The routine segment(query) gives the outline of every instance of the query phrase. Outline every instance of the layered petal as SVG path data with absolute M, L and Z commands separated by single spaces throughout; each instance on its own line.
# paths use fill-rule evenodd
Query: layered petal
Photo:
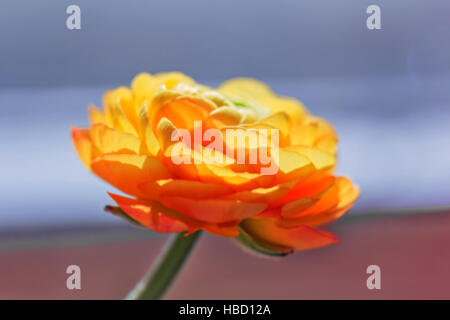
M 236 237 L 239 233 L 238 225 L 234 222 L 230 223 L 206 223 L 192 219 L 172 209 L 168 208 L 156 201 L 129 198 L 109 193 L 109 194 L 121 209 L 132 219 L 140 224 L 158 232 L 167 233 L 174 233 L 186 231 L 190 233 L 194 232 L 199 229 L 203 229 L 209 232 L 220 236 L 229 237 Z
M 89 106 L 90 127 L 86 129 L 72 128 L 72 142 L 83 164 L 99 177 L 133 198 L 111 195 L 121 209 L 114 207 L 120 213 L 157 232 L 193 232 L 200 229 L 225 237 L 234 237 L 248 248 L 279 256 L 298 250 L 317 248 L 338 241 L 332 234 L 315 228 L 333 221 L 349 210 L 359 195 L 359 190 L 349 179 L 335 176 L 337 135 L 332 125 L 323 119 L 311 115 L 301 103 L 293 98 L 278 96 L 265 84 L 253 79 L 240 78 L 225 82 L 217 89 L 198 84 L 188 76 L 177 72 L 154 74 L 142 73 L 136 76 L 129 87 L 121 87 L 105 92 L 103 99 L 103 110 Z
M 161 197 L 160 201 L 166 206 L 175 210 L 181 211 L 188 217 L 201 221 L 212 223 L 220 223 L 240 221 L 246 218 L 257 215 L 263 211 L 268 205 L 264 203 L 249 203 L 237 200 L 208 199 L 204 200 L 195 200 L 186 198 L 181 196 L 174 197 L 165 196 L 167 197 Z
M 163 164 L 159 159 L 150 156 L 130 154 L 105 154 L 98 157 L 91 164 L 92 171 L 104 180 L 108 182 L 120 190 L 134 196 L 142 196 L 143 194 L 140 189 L 139 186 L 144 183 L 164 179 L 169 179 L 173 177 L 171 173 Z
M 89 129 L 83 129 L 72 127 L 71 130 L 71 135 L 73 144 L 83 164 L 91 171 L 91 164 L 92 160 L 98 156 L 102 154 L 94 145 L 91 140 L 90 135 Z
M 145 198 L 154 199 L 159 199 L 163 197 L 171 197 L 182 196 L 189 199 L 198 200 L 212 198 L 218 198 L 233 193 L 232 189 L 226 186 L 220 184 L 206 183 L 198 181 L 185 180 L 181 179 L 169 179 L 165 180 L 152 181 L 144 183 L 139 186 Z
M 91 126 L 90 131 L 90 136 L 92 141 L 98 150 L 99 150 L 103 153 L 130 153 L 139 154 L 141 149 L 141 143 L 138 137 L 132 134 L 121 131 L 110 127 L 102 123 L 96 123 Z
M 132 199 L 109 193 L 109 194 L 121 209 L 130 217 L 141 224 L 155 231 L 165 233 L 181 232 L 196 229 L 193 226 L 189 227 L 185 222 L 173 218 L 176 214 L 176 213 L 160 205 L 156 202 L 146 200 Z
M 246 232 L 260 241 L 268 244 L 290 248 L 297 250 L 303 250 L 312 249 L 325 246 L 337 242 L 338 240 L 335 236 L 328 232 L 320 231 L 308 226 L 304 225 L 293 228 L 284 228 L 279 226 L 276 219 L 266 218 L 262 218 L 260 219 L 247 219 L 242 223 L 242 227 L 245 228 Z
M 92 143 L 90 139 L 89 129 L 79 129 L 73 126 L 71 130 L 72 141 L 80 159 L 87 168 L 90 169 L 90 165 L 92 154 Z
M 318 226 L 327 224 L 339 218 L 350 209 L 359 196 L 359 188 L 352 183 L 348 178 L 340 177 L 336 179 L 336 183 L 323 196 L 319 198 L 315 204 L 308 208 L 293 215 L 287 219 L 280 220 L 279 225 L 286 227 L 294 227 L 299 225 Z

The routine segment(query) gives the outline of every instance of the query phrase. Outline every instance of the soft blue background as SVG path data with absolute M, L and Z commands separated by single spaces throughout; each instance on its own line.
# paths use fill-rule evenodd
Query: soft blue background
M 127 81 L 136 73 L 142 71 L 180 70 L 198 79 L 220 79 L 243 75 L 258 77 L 285 78 L 336 76 L 361 76 L 407 74 L 413 76 L 428 74 L 447 74 L 450 70 L 450 44 L 448 40 L 450 32 L 450 2 L 446 0 L 254 0 L 156 0 L 152 1 L 140 0 L 115 1 L 97 0 L 2 0 L 0 7 L 0 58 L 0 84 L 5 86 L 22 85 L 52 85 L 120 84 Z M 382 31 L 371 31 L 366 28 L 366 9 L 371 3 L 381 6 Z M 72 3 L 81 7 L 82 29 L 76 32 L 66 29 L 66 9 Z
M 127 1 L 21 1 L 3 0 L 0 5 L 0 202 L 0 228 L 45 226 L 59 224 L 115 223 L 119 220 L 102 212 L 103 206 L 112 201 L 105 195 L 111 188 L 87 172 L 75 156 L 70 140 L 70 125 L 87 125 L 86 106 L 91 103 L 99 104 L 104 89 L 128 83 L 137 72 L 182 71 L 207 84 L 216 85 L 229 77 L 250 76 L 268 82 L 277 93 L 293 96 L 303 101 L 312 112 L 328 119 L 336 126 L 341 139 L 339 153 L 339 173 L 349 175 L 361 186 L 362 195 L 353 212 L 370 209 L 448 205 L 450 185 L 450 2 L 417 0 L 345 0 L 209 1 L 205 0 Z M 369 4 L 379 4 L 382 11 L 382 30 L 372 32 L 365 27 L 366 9 Z M 66 7 L 71 4 L 80 5 L 82 14 L 82 30 L 66 30 Z

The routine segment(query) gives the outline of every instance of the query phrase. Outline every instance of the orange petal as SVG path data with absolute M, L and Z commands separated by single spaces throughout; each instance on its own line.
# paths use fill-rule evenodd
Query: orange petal
M 206 224 L 201 228 L 213 234 L 226 237 L 235 237 L 239 235 L 239 230 L 238 225 L 239 224 L 235 223 L 231 225 L 223 224 Z
M 338 188 L 336 183 L 330 187 L 320 194 L 310 197 L 315 200 L 311 205 L 296 212 L 291 212 L 284 215 L 290 217 L 294 216 L 298 217 L 302 216 L 318 214 L 325 211 L 330 210 L 336 207 L 339 202 Z M 282 206 L 282 210 L 289 210 L 289 208 L 292 204 L 292 202 L 288 202 Z M 297 200 L 292 201 L 295 203 Z
M 80 129 L 75 127 L 71 127 L 71 133 L 72 141 L 77 152 L 84 165 L 90 170 L 91 166 L 91 162 L 92 158 L 98 154 L 98 150 L 96 150 L 93 146 L 90 138 L 89 129 Z
M 296 183 L 298 184 L 290 190 L 286 191 L 284 196 L 281 196 L 272 203 L 269 209 L 261 213 L 258 217 L 289 218 L 307 215 L 307 214 L 317 212 L 331 208 L 336 205 L 337 201 L 333 201 L 336 192 L 332 193 L 326 197 L 323 196 L 334 186 L 335 178 L 331 176 L 330 179 L 325 178 L 318 181 L 322 183 L 312 183 L 313 182 L 318 182 L 314 180 L 311 182 L 309 178 L 298 183 L 292 180 L 291 184 Z M 285 221 L 292 221 L 287 219 Z
M 299 226 L 295 228 L 284 228 L 277 225 L 277 219 L 262 218 L 260 219 L 248 219 L 242 222 L 242 225 L 248 233 L 259 240 L 269 244 L 282 246 L 292 248 L 295 250 L 306 250 L 325 246 L 337 242 L 338 240 L 335 236 L 328 232 L 320 231 L 308 226 Z
M 344 178 L 338 178 L 338 186 L 339 190 L 338 192 L 340 200 L 338 204 L 334 209 L 327 212 L 323 212 L 320 214 L 309 216 L 306 216 L 304 221 L 300 223 L 306 223 L 311 226 L 315 226 L 327 224 L 334 221 L 350 210 L 354 203 L 360 195 L 359 188 L 352 184 L 351 180 Z M 306 220 L 309 217 L 309 221 Z
M 319 201 L 319 199 L 317 198 L 301 198 L 287 203 L 281 207 L 281 216 L 285 217 L 289 217 L 294 216 L 301 212 L 302 212 L 311 207 Z
M 269 207 L 279 202 L 281 198 L 285 196 L 296 182 L 297 181 L 293 181 L 267 188 L 256 188 L 251 190 L 236 192 L 229 195 L 224 196 L 223 199 L 227 199 L 240 200 L 247 202 L 258 202 L 265 203 L 269 205 Z
M 164 91 L 154 97 L 148 111 L 150 124 L 152 125 L 152 129 L 155 131 L 160 119 L 164 117 L 170 120 L 175 127 L 190 130 L 194 129 L 194 121 L 205 120 L 210 112 L 214 110 L 216 107 L 213 103 L 199 97 L 191 96 L 183 96 L 178 93 L 169 91 Z
M 143 200 L 128 198 L 109 193 L 111 197 L 127 215 L 141 224 L 158 232 L 167 233 L 179 232 L 186 231 L 190 229 L 184 222 L 173 218 L 171 215 L 170 211 L 155 202 Z
M 211 223 L 219 223 L 235 221 L 239 221 L 246 218 L 254 216 L 263 211 L 268 206 L 263 203 L 248 203 L 239 201 L 214 199 L 200 200 L 194 200 L 181 197 L 162 197 L 160 200 L 163 205 L 178 211 L 191 218 L 201 221 Z
M 282 205 L 288 202 L 294 201 L 303 198 L 310 198 L 318 195 L 326 190 L 332 186 L 335 182 L 335 177 L 333 176 L 320 175 L 314 174 L 307 178 L 299 181 L 276 205 Z
M 166 180 L 160 180 L 153 182 L 146 182 L 139 186 L 146 198 L 158 200 L 162 197 L 169 196 L 169 197 L 176 196 L 180 196 L 191 199 L 200 199 L 217 198 L 232 193 L 233 190 L 223 185 L 186 180 L 174 179 L 170 179 Z
M 143 155 L 125 154 L 105 154 L 95 159 L 91 165 L 93 172 L 120 190 L 131 195 L 138 196 L 143 196 L 143 194 L 138 187 L 145 182 L 153 181 L 172 178 L 172 175 L 159 159 Z
M 237 191 L 250 190 L 261 187 L 268 187 L 273 183 L 274 177 L 273 175 L 260 175 L 259 173 L 241 172 L 237 172 L 231 169 L 231 167 L 211 164 L 199 164 L 197 167 L 199 175 L 199 179 L 202 181 L 220 184 L 224 184 L 229 187 Z
M 155 201 L 128 198 L 109 193 L 109 194 L 124 212 L 139 223 L 152 229 L 158 232 L 178 232 L 187 231 L 190 233 L 199 229 L 203 229 L 213 234 L 226 237 L 234 237 L 239 234 L 239 230 L 237 226 L 237 222 L 229 223 L 220 223 L 216 224 L 208 223 L 202 223 L 184 216 L 178 212 L 168 208 Z
M 333 187 L 326 191 L 317 203 L 306 210 L 300 211 L 298 215 L 289 219 L 284 219 L 279 222 L 280 226 L 287 227 L 287 228 L 302 225 L 317 226 L 329 223 L 337 219 L 348 211 L 359 196 L 359 190 L 349 179 L 342 177 L 338 177 Z
M 356 201 L 359 196 L 360 192 L 358 187 L 354 185 L 352 181 L 349 179 L 345 177 L 338 177 L 337 180 L 338 180 L 337 184 L 338 184 L 340 201 L 337 207 L 339 209 L 346 207 L 349 205 L 351 205 Z

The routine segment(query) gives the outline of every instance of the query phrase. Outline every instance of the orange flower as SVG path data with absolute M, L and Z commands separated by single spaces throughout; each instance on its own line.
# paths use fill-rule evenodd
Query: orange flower
M 193 232 L 200 229 L 225 237 L 234 237 L 241 243 L 255 250 L 277 254 L 319 247 L 336 242 L 337 238 L 331 234 L 315 228 L 333 221 L 348 211 L 360 193 L 348 178 L 333 176 L 336 160 L 337 136 L 331 125 L 322 119 L 310 115 L 301 103 L 294 99 L 277 96 L 263 83 L 250 79 L 235 79 L 226 82 L 216 89 L 197 84 L 190 78 L 180 73 L 165 73 L 154 75 L 143 73 L 135 77 L 130 88 L 122 87 L 105 93 L 102 112 L 91 105 L 89 111 L 91 126 L 86 129 L 72 128 L 72 140 L 84 165 L 95 174 L 132 198 L 109 194 L 130 219 L 158 232 Z M 233 128 L 239 134 L 230 141 L 225 134 L 222 141 L 215 137 L 215 146 L 223 147 L 222 153 L 215 151 L 206 156 L 212 138 L 204 139 L 208 128 L 222 133 Z M 261 159 L 250 162 L 252 155 L 261 155 L 264 150 L 277 170 L 269 174 L 262 174 L 261 169 L 269 165 Z M 234 141 L 251 132 L 257 132 L 260 137 L 247 145 Z M 261 143 L 261 137 L 274 140 L 276 131 L 276 145 Z M 224 162 L 205 161 L 218 155 L 223 155 Z M 174 155 L 183 155 L 184 161 L 174 161 Z M 243 156 L 245 161 L 237 161 L 240 150 Z M 194 138 L 200 129 L 200 139 Z

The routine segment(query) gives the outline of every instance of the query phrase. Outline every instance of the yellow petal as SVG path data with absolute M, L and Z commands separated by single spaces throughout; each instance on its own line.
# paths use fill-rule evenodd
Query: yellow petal
M 312 161 L 305 155 L 301 153 L 296 150 L 292 150 L 287 148 L 280 148 L 278 151 L 278 159 L 273 159 L 274 161 L 278 161 L 278 166 L 277 179 L 278 183 L 281 183 L 298 179 L 301 177 L 306 177 L 314 171 L 314 165 Z
M 162 117 L 164 118 L 161 118 L 156 129 L 156 133 L 157 139 L 161 148 L 164 150 L 176 141 L 179 141 L 177 140 L 173 140 L 174 135 L 177 136 L 176 133 L 176 128 L 172 123 L 171 121 L 166 118 Z
M 274 95 L 272 91 L 265 83 L 254 79 L 248 78 L 236 78 L 227 81 L 220 85 L 218 89 L 219 91 L 227 94 L 234 95 L 238 96 L 242 98 L 253 99 L 259 101 L 264 101 L 264 98 Z
M 334 155 L 315 148 L 302 145 L 298 145 L 292 146 L 285 148 L 285 150 L 290 152 L 294 152 L 309 159 L 317 170 L 320 170 L 332 167 L 334 167 L 336 163 L 336 158 Z
M 271 109 L 271 113 L 286 112 L 294 125 L 302 122 L 306 114 L 306 110 L 300 102 L 292 98 L 282 97 L 275 95 L 267 85 L 257 80 L 248 78 L 238 78 L 224 82 L 218 89 L 219 91 L 233 96 L 237 96 L 250 103 L 251 104 L 256 102 Z
M 134 153 L 138 154 L 140 151 L 141 144 L 139 139 L 135 136 L 131 134 L 119 131 L 119 130 L 111 128 L 101 123 L 96 123 L 91 126 L 90 133 L 91 138 L 94 144 L 101 152 L 106 153 L 113 153 L 117 152 L 128 153 Z
M 291 122 L 291 126 L 296 126 L 304 122 L 307 112 L 305 108 L 302 103 L 293 98 L 275 96 L 270 98 L 265 101 L 266 105 L 270 107 L 272 113 L 283 112 L 287 113 Z
M 107 124 L 105 116 L 102 112 L 95 107 L 96 106 L 91 105 L 90 107 L 89 105 L 88 111 L 90 122 L 91 124 L 98 123 L 102 123 Z
M 158 84 L 159 85 L 163 85 L 168 89 L 170 90 L 174 88 L 177 84 L 182 83 L 192 86 L 195 85 L 195 81 L 193 79 L 186 75 L 182 73 L 178 72 L 168 72 L 166 73 L 159 73 L 155 75 L 155 79 Z
M 278 112 L 271 115 L 270 116 L 260 120 L 258 123 L 267 124 L 275 128 L 280 130 L 281 135 L 286 136 L 290 135 L 289 134 L 290 128 L 290 120 L 289 115 L 285 112 Z
M 146 97 L 150 98 L 153 94 L 156 88 L 157 84 L 155 77 L 148 73 L 141 73 L 137 75 L 136 75 L 132 81 L 131 84 L 131 89 L 133 93 L 136 97 L 141 97 L 145 98 Z
M 140 110 L 139 115 L 139 134 L 140 140 L 144 142 L 144 145 L 147 151 L 150 155 L 155 156 L 159 153 L 160 147 L 157 139 L 150 125 L 148 117 L 147 105 L 144 103 Z
M 240 123 L 242 118 L 242 114 L 235 108 L 227 107 L 220 107 L 215 110 L 211 112 L 209 116 L 208 121 L 212 121 L 215 123 L 211 126 L 214 127 L 220 128 L 224 126 L 231 126 L 236 125 Z
M 126 132 L 136 134 L 137 122 L 137 113 L 135 107 L 131 90 L 125 87 L 121 87 L 107 92 L 104 97 L 104 105 L 106 122 L 109 126 L 114 127 Z
M 322 119 L 308 116 L 308 119 L 302 125 L 298 125 L 293 127 L 290 133 L 290 140 L 292 145 L 300 144 L 301 145 L 312 146 L 329 153 L 334 154 L 336 150 L 338 138 L 336 133 L 331 125 L 327 122 Z

